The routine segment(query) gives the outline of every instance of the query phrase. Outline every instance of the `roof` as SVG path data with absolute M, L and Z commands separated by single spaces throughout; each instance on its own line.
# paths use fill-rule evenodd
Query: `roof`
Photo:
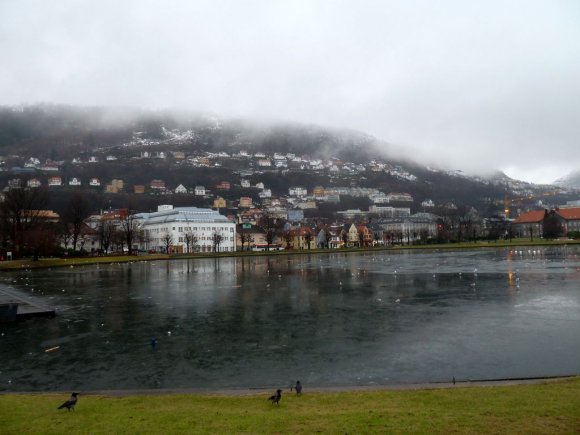
M 568 220 L 580 220 L 580 208 L 576 207 L 577 208 L 563 208 L 556 210 L 557 213 L 565 219 Z
M 232 223 L 227 217 L 222 215 L 217 211 L 211 209 L 192 207 L 177 207 L 172 209 L 148 213 L 140 213 L 135 215 L 136 219 L 143 219 L 143 225 L 152 225 L 161 223 L 176 222 L 209 223 Z
M 518 224 L 537 223 L 541 222 L 544 218 L 545 214 L 545 210 L 533 210 L 535 211 L 530 211 L 523 214 L 519 216 L 513 222 L 513 224 Z

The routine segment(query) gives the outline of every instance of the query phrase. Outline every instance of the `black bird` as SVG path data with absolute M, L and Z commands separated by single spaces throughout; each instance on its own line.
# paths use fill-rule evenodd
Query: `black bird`
M 300 381 L 298 381 L 300 380 L 296 381 L 295 388 L 297 396 L 302 394 L 302 385 Z
M 279 389 L 275 392 L 277 393 L 273 395 L 267 400 L 271 400 L 273 405 L 275 403 L 279 405 L 279 402 L 281 398 L 281 392 L 283 392 Z
M 78 393 L 73 392 L 71 395 L 70 399 L 63 403 L 58 409 L 61 409 L 66 408 L 70 411 L 71 409 L 74 410 L 78 399 L 77 400 Z

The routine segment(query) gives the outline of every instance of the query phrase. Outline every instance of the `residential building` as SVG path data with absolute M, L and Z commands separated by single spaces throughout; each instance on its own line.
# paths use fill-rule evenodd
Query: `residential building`
M 313 188 L 313 196 L 318 199 L 325 196 L 325 188 L 321 186 L 317 186 Z
M 287 220 L 290 222 L 300 222 L 304 221 L 304 210 L 302 209 L 289 209 L 287 212 Z
M 344 220 L 349 219 L 366 219 L 369 213 L 368 211 L 362 211 L 359 209 L 348 209 L 350 210 L 340 211 L 336 212 L 336 214 Z
M 386 195 L 388 202 L 413 202 L 413 198 L 410 194 L 406 193 L 399 193 L 393 192 Z
M 221 197 L 217 197 L 213 202 L 213 208 L 219 209 L 222 208 L 226 208 L 227 206 L 226 200 L 225 199 Z
M 154 190 L 165 190 L 166 188 L 165 182 L 163 180 L 157 179 L 153 179 L 150 183 L 150 188 Z
M 57 176 L 55 177 L 49 177 L 48 180 L 48 186 L 51 187 L 62 186 L 62 181 L 61 177 Z
M 175 188 L 174 192 L 177 194 L 184 194 L 188 193 L 188 191 L 186 187 L 181 184 L 180 184 Z
M 75 177 L 74 177 L 70 179 L 68 183 L 69 186 L 81 186 L 81 180 L 79 178 Z
M 248 208 L 252 206 L 252 198 L 250 197 L 241 197 L 239 201 L 239 207 Z
M 205 196 L 206 194 L 206 190 L 204 186 L 198 186 L 200 185 L 196 186 L 195 185 L 194 194 L 197 196 Z
M 251 251 L 257 244 L 262 246 L 267 245 L 266 232 L 261 228 L 254 224 L 248 223 L 245 223 L 237 225 L 236 236 L 236 249 L 241 252 L 242 248 L 242 238 L 243 240 L 243 250 Z
M 284 248 L 289 250 L 294 249 L 303 250 L 308 249 L 312 249 L 316 248 L 317 244 L 317 235 L 314 231 L 307 227 L 299 227 L 297 228 L 291 228 L 286 231 L 282 238 Z
M 543 222 L 545 214 L 545 210 L 535 210 L 524 213 L 511 222 L 511 229 L 514 237 L 535 237 L 539 238 L 542 237 L 543 231 Z
M 377 215 L 380 217 L 390 218 L 394 218 L 405 217 L 410 216 L 411 212 L 410 208 L 400 207 L 383 206 L 371 205 L 369 208 L 369 212 Z
M 27 181 L 27 186 L 31 188 L 33 188 L 40 187 L 42 183 L 41 182 L 40 180 L 36 178 L 32 178 Z
M 556 209 L 556 213 L 560 216 L 565 220 L 564 231 L 564 235 L 565 235 L 572 231 L 576 232 L 580 231 L 580 207 L 571 207 L 569 208 L 562 208 Z
M 221 181 L 220 183 L 216 185 L 216 189 L 221 190 L 230 190 L 231 186 L 230 182 L 226 181 Z
M 290 187 L 289 190 L 289 195 L 292 196 L 302 197 L 307 195 L 307 189 L 303 187 L 297 186 L 295 187 Z

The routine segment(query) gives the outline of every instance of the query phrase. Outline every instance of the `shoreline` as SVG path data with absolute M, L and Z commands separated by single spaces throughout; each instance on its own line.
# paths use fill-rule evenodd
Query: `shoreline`
M 392 251 L 454 250 L 477 249 L 494 249 L 501 248 L 543 246 L 557 246 L 580 245 L 580 240 L 561 240 L 547 241 L 543 240 L 535 241 L 515 239 L 511 241 L 471 242 L 438 244 L 418 245 L 403 245 L 383 247 L 361 248 L 316 249 L 298 250 L 266 251 L 242 251 L 218 253 L 172 254 L 125 255 L 113 256 L 96 256 L 61 258 L 45 258 L 35 261 L 28 259 L 9 260 L 0 262 L 0 272 L 6 272 L 30 269 L 47 269 L 55 267 L 77 267 L 82 266 L 105 265 L 146 261 L 162 261 L 231 258 L 239 258 L 272 256 L 309 255 L 351 253 L 368 253 Z
M 494 387 L 532 385 L 554 383 L 580 378 L 580 374 L 574 375 L 565 375 L 538 377 L 487 379 L 458 379 L 454 384 L 452 381 L 444 382 L 405 383 L 389 384 L 338 386 L 305 386 L 305 393 L 338 393 L 390 391 L 412 391 L 483 387 Z M 222 388 L 213 389 L 205 388 L 172 388 L 150 389 L 88 390 L 79 389 L 81 395 L 86 396 L 123 397 L 175 395 L 220 396 L 230 397 L 253 396 L 268 394 L 277 388 L 281 388 L 283 392 L 290 393 L 290 387 L 281 387 L 271 386 L 264 387 L 232 389 Z M 0 391 L 0 395 L 40 395 L 63 394 L 68 392 L 57 390 L 53 391 Z

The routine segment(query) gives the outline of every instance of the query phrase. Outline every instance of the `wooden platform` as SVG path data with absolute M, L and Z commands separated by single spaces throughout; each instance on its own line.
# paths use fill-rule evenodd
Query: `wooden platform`
M 55 310 L 43 306 L 35 301 L 26 298 L 13 291 L 0 288 L 0 305 L 9 304 L 18 304 L 18 307 L 16 315 L 16 321 L 24 320 L 36 317 L 55 317 Z

